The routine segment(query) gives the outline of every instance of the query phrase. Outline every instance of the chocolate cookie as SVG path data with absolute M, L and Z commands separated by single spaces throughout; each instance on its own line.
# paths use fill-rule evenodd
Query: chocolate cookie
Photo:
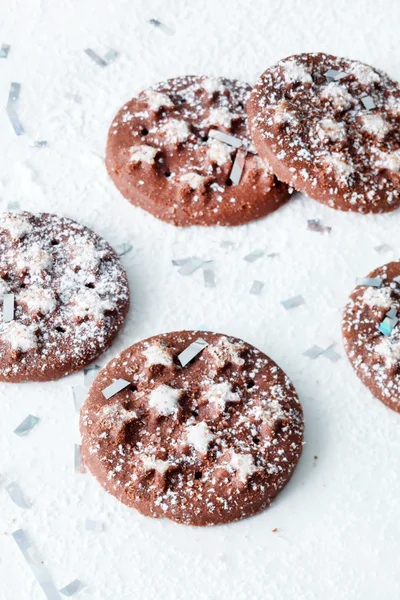
M 165 517 L 180 523 L 203 526 L 231 522 L 256 513 L 265 508 L 290 479 L 301 454 L 303 434 L 303 420 L 302 409 L 292 385 L 287 377 L 275 363 L 260 351 L 238 339 L 218 334 L 192 331 L 182 331 L 156 336 L 138 343 L 125 350 L 102 370 L 93 384 L 81 412 L 82 451 L 85 463 L 104 488 L 122 502 L 151 517 Z
M 265 159 L 279 178 L 310 197 L 336 209 L 366 213 L 379 213 L 391 211 L 400 206 L 400 87 L 384 73 L 357 61 L 316 53 L 288 57 L 265 71 L 253 89 L 248 105 L 249 125 L 254 143 L 261 157 Z
M 245 106 L 251 89 L 248 84 L 228 79 L 187 76 L 169 80 L 143 92 L 122 107 L 114 120 L 109 131 L 106 158 L 107 170 L 119 191 L 131 202 L 163 220 L 180 226 L 197 225 L 238 225 L 264 216 L 275 210 L 289 198 L 288 187 L 276 179 L 268 165 L 263 165 L 249 139 Z
M 129 306 L 129 291 L 126 275 L 116 253 L 106 242 L 89 229 L 67 218 L 45 213 L 34 215 L 27 212 L 17 213 L 0 213 L 0 381 L 13 382 L 53 380 L 80 369 L 92 361 L 111 344 L 122 325 Z
M 392 262 L 373 271 L 366 279 L 360 282 L 366 285 L 359 285 L 352 293 L 344 311 L 343 324 L 343 334 L 345 348 L 350 361 L 358 376 L 377 398 L 395 411 L 400 412 L 400 328 L 398 324 L 398 314 L 400 307 L 400 262 Z

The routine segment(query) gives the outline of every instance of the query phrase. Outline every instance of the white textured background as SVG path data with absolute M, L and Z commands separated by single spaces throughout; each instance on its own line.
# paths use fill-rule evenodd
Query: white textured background
M 236 524 L 201 530 L 144 518 L 105 494 L 90 476 L 74 474 L 73 444 L 78 439 L 70 385 L 81 377 L 50 384 L 0 385 L 0 600 L 42 600 L 43 596 L 9 533 L 22 526 L 37 546 L 59 589 L 77 577 L 87 585 L 81 600 L 240 600 L 399 599 L 400 591 L 398 571 L 400 515 L 400 417 L 373 398 L 354 375 L 343 354 L 340 331 L 340 312 L 356 278 L 398 255 L 400 212 L 384 216 L 362 216 L 340 213 L 298 196 L 271 217 L 241 228 L 179 230 L 155 220 L 124 200 L 108 180 L 104 166 L 104 149 L 108 124 L 122 103 L 153 82 L 181 74 L 224 75 L 254 81 L 265 68 L 283 56 L 304 51 L 324 51 L 364 60 L 400 79 L 398 58 L 400 2 L 368 0 L 168 1 L 144 0 L 4 0 L 1 5 L 0 42 L 12 44 L 8 60 L 0 59 L 0 103 L 5 106 L 11 80 L 23 84 L 18 111 L 27 134 L 16 137 L 3 109 L 0 113 L 0 209 L 17 200 L 26 210 L 64 213 L 86 224 L 115 244 L 130 240 L 135 249 L 123 258 L 129 276 L 133 300 L 128 323 L 107 358 L 137 340 L 162 331 L 201 326 L 244 338 L 272 356 L 292 378 L 305 408 L 306 444 L 301 462 L 290 484 L 267 512 Z M 201 271 L 185 279 L 171 266 L 171 259 L 195 255 L 216 260 L 216 289 L 204 289 Z M 319 340 L 336 341 L 341 360 L 335 364 L 322 356 L 313 362 L 301 353 Z M 118 60 L 102 70 L 82 52 L 89 46 L 102 55 L 109 47 L 121 52 Z M 33 509 L 21 510 L 10 501 L 4 486 L 17 480 Z M 28 437 L 20 440 L 12 431 L 29 412 L 42 419 Z M 333 228 L 330 235 L 306 231 L 306 220 L 317 217 Z M 280 256 L 246 264 L 242 257 L 258 247 Z M 307 304 L 286 312 L 279 300 L 302 293 Z M 85 518 L 99 519 L 106 525 L 104 533 L 85 532 Z M 169 36 L 145 23 L 155 17 L 175 30 Z M 266 282 L 261 297 L 248 295 L 254 278 Z M 29 140 L 48 140 L 49 148 L 29 148 Z M 393 250 L 379 255 L 373 247 L 387 242 Z M 228 252 L 219 246 L 222 240 L 233 241 L 236 247 Z

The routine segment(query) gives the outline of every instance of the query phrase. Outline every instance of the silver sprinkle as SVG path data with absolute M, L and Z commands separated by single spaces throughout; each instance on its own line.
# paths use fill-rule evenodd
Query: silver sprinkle
M 98 533 L 103 532 L 104 528 L 104 524 L 100 521 L 96 520 L 86 519 L 85 524 L 85 529 L 88 531 L 92 531 L 96 533 Z
M 169 35 L 173 35 L 175 31 L 171 28 L 165 25 L 157 19 L 152 18 L 146 22 L 156 28 L 161 29 L 165 33 Z
M 392 249 L 389 245 L 385 244 L 382 244 L 375 247 L 373 249 L 379 253 L 384 253 L 392 251 Z
M 208 342 L 201 338 L 197 338 L 197 339 L 178 355 L 178 359 L 182 367 L 184 367 L 190 362 L 201 352 L 208 346 Z
M 38 417 L 29 414 L 18 426 L 14 431 L 14 434 L 20 437 L 24 436 L 32 430 L 39 421 L 40 420 Z
M 259 258 L 264 255 L 264 251 L 260 249 L 256 249 L 249 254 L 244 257 L 244 260 L 251 263 L 256 261 Z
M 41 148 L 48 147 L 48 142 L 43 140 L 39 140 L 41 141 L 32 141 L 29 143 L 29 147 L 36 148 Z
M 34 575 L 44 594 L 48 600 L 61 600 L 58 592 L 52 581 L 51 577 L 47 569 L 35 552 L 23 529 L 20 529 L 12 533 L 12 535 L 24 558 Z
M 280 255 L 278 254 L 280 253 L 271 253 L 266 256 L 269 258 L 274 258 Z
M 188 258 L 184 258 L 182 259 L 174 259 L 172 260 L 172 264 L 175 266 L 181 266 L 187 263 L 192 259 Z
M 14 504 L 23 509 L 31 509 L 31 504 L 27 502 L 19 486 L 16 482 L 12 482 L 5 487 L 5 488 L 10 498 L 14 503 Z
M 239 185 L 244 168 L 246 156 L 247 152 L 245 150 L 239 149 L 236 154 L 232 168 L 230 173 L 229 178 L 234 185 Z
M 233 242 L 229 241 L 222 241 L 220 244 L 221 247 L 224 248 L 228 249 L 232 249 L 236 246 L 235 245 Z
M 365 96 L 361 98 L 361 101 L 365 108 L 365 109 L 370 110 L 371 110 L 377 107 L 376 106 L 371 96 Z
M 20 205 L 18 201 L 12 201 L 7 204 L 7 210 L 11 212 L 19 212 L 20 210 Z
M 84 52 L 96 63 L 100 66 L 103 67 L 107 66 L 107 62 L 91 49 L 89 48 L 87 49 L 85 49 Z
M 84 384 L 86 387 L 90 387 L 94 380 L 96 379 L 98 372 L 101 368 L 101 366 L 97 365 L 93 365 L 84 369 Z
M 307 221 L 307 227 L 310 231 L 323 233 L 325 232 L 330 233 L 332 227 L 324 226 L 321 224 L 320 220 L 313 219 Z
M 264 282 L 256 280 L 254 280 L 250 289 L 250 294 L 256 295 L 260 295 L 264 286 Z
M 283 307 L 287 310 L 291 309 L 300 305 L 304 304 L 305 302 L 304 298 L 300 295 L 298 295 L 293 297 L 286 300 L 280 302 Z
M 115 246 L 115 251 L 117 252 L 118 256 L 122 257 L 123 256 L 132 250 L 133 246 L 129 243 L 122 243 L 122 244 Z
M 15 294 L 11 293 L 9 294 L 5 294 L 3 297 L 3 323 L 7 323 L 13 321 L 14 319 L 14 295 Z
M 215 287 L 215 274 L 213 270 L 211 269 L 204 269 L 203 274 L 205 287 L 211 288 Z
M 80 473 L 82 474 L 86 472 L 86 471 L 81 454 L 81 446 L 75 443 L 74 448 L 74 468 L 76 473 Z
M 303 351 L 303 355 L 311 359 L 315 359 L 319 356 L 324 352 L 324 349 L 318 346 L 318 345 L 314 345 L 304 352 Z
M 337 70 L 331 69 L 329 69 L 325 74 L 325 78 L 326 78 L 328 82 L 336 80 L 337 81 L 345 77 L 346 77 L 346 73 Z
M 115 50 L 113 49 L 109 49 L 104 56 L 105 61 L 109 64 L 115 60 L 118 57 L 119 53 Z
M 190 275 L 200 268 L 201 267 L 207 262 L 200 258 L 196 257 L 192 257 L 189 259 L 179 268 L 178 273 L 184 276 L 186 276 Z
M 333 344 L 327 348 L 322 352 L 322 356 L 324 356 L 327 358 L 332 362 L 337 362 L 341 358 L 339 354 L 333 349 Z
M 102 391 L 103 396 L 107 399 L 108 399 L 115 395 L 130 385 L 130 382 L 127 381 L 123 379 L 119 378 L 103 390 Z
M 207 136 L 216 139 L 236 148 L 240 148 L 243 144 L 242 140 L 236 137 L 214 129 L 210 129 Z
M 76 579 L 61 589 L 60 588 L 60 593 L 67 597 L 71 597 L 84 588 L 83 584 L 78 580 Z
M 16 108 L 19 98 L 21 87 L 20 83 L 12 82 L 10 86 L 9 94 L 6 109 L 7 114 L 17 136 L 24 134 L 24 130 L 16 112 Z
M 368 278 L 357 278 L 356 280 L 356 284 L 360 286 L 363 286 L 380 288 L 383 282 L 383 278 L 377 277 L 370 278 L 366 277 Z
M 397 308 L 393 306 L 386 314 L 386 317 L 390 319 L 394 319 L 397 318 Z
M 0 58 L 2 58 L 6 59 L 8 56 L 11 46 L 3 43 L 0 49 Z
M 79 412 L 83 404 L 86 394 L 87 390 L 82 386 L 73 386 L 72 389 L 73 399 L 74 405 L 76 412 Z

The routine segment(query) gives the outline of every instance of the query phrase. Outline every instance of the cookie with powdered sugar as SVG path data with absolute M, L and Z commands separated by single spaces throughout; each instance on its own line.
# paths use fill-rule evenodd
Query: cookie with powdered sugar
M 45 213 L 38 214 L 23 213 L 0 213 L 0 380 L 7 382 L 44 381 L 56 379 L 80 369 L 92 361 L 110 346 L 122 325 L 129 307 L 129 289 L 126 275 L 118 256 L 108 243 L 89 229 L 67 218 Z
M 231 522 L 256 513 L 265 508 L 290 479 L 301 454 L 303 435 L 303 418 L 302 409 L 292 385 L 281 369 L 263 353 L 239 339 L 209 332 L 181 331 L 156 336 L 140 342 L 123 351 L 99 373 L 81 410 L 82 453 L 86 465 L 104 488 L 122 502 L 148 516 L 168 518 L 183 524 L 204 526 Z
M 345 348 L 349 359 L 358 376 L 377 398 L 395 411 L 400 412 L 400 262 L 392 262 L 373 271 L 361 283 L 366 284 L 357 286 L 352 293 L 344 312 L 342 328 Z
M 383 72 L 357 61 L 317 53 L 292 56 L 281 61 L 263 73 L 253 89 L 248 105 L 249 124 L 253 141 L 261 157 L 265 159 L 279 178 L 310 197 L 336 209 L 366 213 L 381 213 L 394 210 L 400 206 L 400 86 Z
M 288 187 L 277 180 L 269 167 L 260 160 L 249 137 L 245 107 L 251 89 L 248 84 L 228 79 L 187 76 L 169 80 L 141 93 L 121 108 L 113 121 L 109 131 L 106 156 L 106 162 L 108 173 L 118 189 L 129 201 L 163 220 L 179 226 L 198 225 L 238 225 L 264 216 L 275 210 L 289 198 Z

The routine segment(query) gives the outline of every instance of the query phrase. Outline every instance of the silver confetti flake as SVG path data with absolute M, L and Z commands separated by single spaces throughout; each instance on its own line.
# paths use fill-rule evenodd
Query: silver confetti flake
M 75 443 L 74 448 L 74 468 L 76 473 L 84 474 L 86 472 L 85 465 L 84 465 L 81 453 L 81 446 Z
M 208 342 L 207 342 L 202 338 L 198 338 L 192 343 L 184 350 L 178 355 L 178 359 L 182 367 L 184 367 L 190 362 L 201 352 L 208 346 Z
M 215 286 L 215 274 L 213 270 L 209 268 L 203 270 L 204 283 L 205 287 L 210 288 L 216 287 Z
M 326 226 L 322 225 L 321 221 L 317 219 L 312 219 L 307 221 L 307 226 L 308 230 L 315 232 L 324 233 L 326 232 L 329 233 L 331 232 L 331 227 Z
M 83 404 L 87 391 L 87 389 L 83 386 L 72 386 L 72 393 L 73 401 L 76 412 L 79 412 Z
M 49 572 L 43 563 L 37 555 L 29 540 L 28 539 L 24 530 L 20 529 L 12 533 L 13 538 L 20 550 L 25 560 L 32 571 L 47 600 L 60 600 L 59 594 L 53 583 Z
M 333 81 L 338 81 L 343 78 L 346 77 L 346 73 L 337 70 L 331 69 L 329 69 L 329 70 L 325 72 L 325 77 L 328 82 Z
M 299 295 L 295 296 L 280 302 L 283 307 L 287 310 L 294 308 L 303 304 L 305 304 L 305 301 L 302 295 Z
M 48 142 L 44 140 L 39 140 L 37 141 L 32 141 L 29 143 L 29 147 L 34 148 L 44 148 L 49 146 Z
M 13 321 L 14 319 L 14 294 L 10 293 L 11 294 L 5 294 L 3 297 L 3 323 L 7 323 Z
M 96 378 L 99 371 L 100 369 L 101 371 L 101 366 L 100 366 L 96 364 L 85 368 L 84 371 L 84 384 L 86 387 L 90 387 Z
M 22 125 L 17 114 L 16 109 L 18 102 L 20 94 L 21 86 L 19 83 L 11 82 L 10 89 L 6 109 L 6 111 L 12 126 L 17 136 L 21 135 L 25 132 Z
M 332 344 L 322 352 L 322 356 L 327 358 L 332 362 L 337 362 L 341 358 L 339 354 L 335 351 Z
M 392 247 L 386 244 L 382 244 L 375 247 L 374 248 L 375 251 L 379 253 L 385 253 L 390 252 L 392 251 Z
M 130 382 L 120 378 L 121 379 L 118 379 L 108 386 L 103 390 L 102 391 L 103 396 L 107 399 L 109 399 L 130 385 Z
M 179 268 L 178 273 L 184 276 L 189 276 L 208 262 L 198 257 L 191 257 L 187 259 L 181 259 L 185 261 Z
M 84 589 L 84 586 L 79 580 L 75 579 L 67 585 L 61 589 L 60 588 L 60 593 L 65 596 L 67 597 L 71 597 L 78 593 L 79 592 Z
M 146 22 L 156 28 L 161 30 L 168 35 L 173 35 L 174 31 L 171 27 L 167 26 L 157 19 L 153 18 Z
M 97 64 L 102 67 L 106 67 L 108 63 L 95 52 L 90 48 L 88 48 L 83 51 L 87 54 L 87 56 Z
M 250 289 L 250 294 L 255 295 L 260 295 L 262 291 L 264 286 L 264 282 L 258 280 L 254 280 Z
M 28 434 L 36 425 L 39 421 L 40 419 L 37 417 L 33 415 L 29 414 L 18 426 L 14 431 L 14 434 L 20 437 L 22 437 Z
M 1 48 L 0 49 L 0 58 L 2 58 L 6 59 L 8 56 L 11 46 L 7 44 L 2 44 Z
M 31 505 L 25 498 L 21 489 L 16 482 L 12 482 L 4 487 L 5 488 L 10 498 L 14 504 L 23 509 L 30 509 Z
M 251 263 L 255 262 L 256 260 L 264 255 L 264 251 L 261 249 L 256 249 L 244 257 L 244 260 Z
M 356 280 L 356 284 L 360 286 L 381 288 L 383 281 L 383 279 L 379 277 L 367 278 L 369 277 L 365 278 L 357 278 Z
M 229 178 L 233 185 L 239 185 L 244 168 L 245 164 L 245 161 L 247 153 L 245 150 L 239 149 L 236 154 L 232 168 L 230 173 Z
M 233 242 L 229 241 L 221 241 L 220 245 L 222 248 L 229 249 L 233 249 L 235 248 L 235 244 Z
M 304 352 L 303 351 L 303 356 L 305 356 L 311 359 L 315 359 L 319 356 L 324 352 L 324 349 L 317 345 L 314 345 L 308 349 Z
M 211 129 L 208 133 L 208 137 L 210 137 L 216 139 L 225 143 L 235 148 L 240 148 L 243 144 L 242 140 L 236 137 L 214 129 Z
M 365 109 L 370 110 L 371 110 L 377 107 L 376 106 L 372 97 L 370 96 L 365 96 L 361 98 L 361 101 Z
M 126 242 L 119 245 L 115 246 L 115 250 L 120 257 L 124 256 L 125 255 L 131 251 L 133 247 L 132 244 Z

